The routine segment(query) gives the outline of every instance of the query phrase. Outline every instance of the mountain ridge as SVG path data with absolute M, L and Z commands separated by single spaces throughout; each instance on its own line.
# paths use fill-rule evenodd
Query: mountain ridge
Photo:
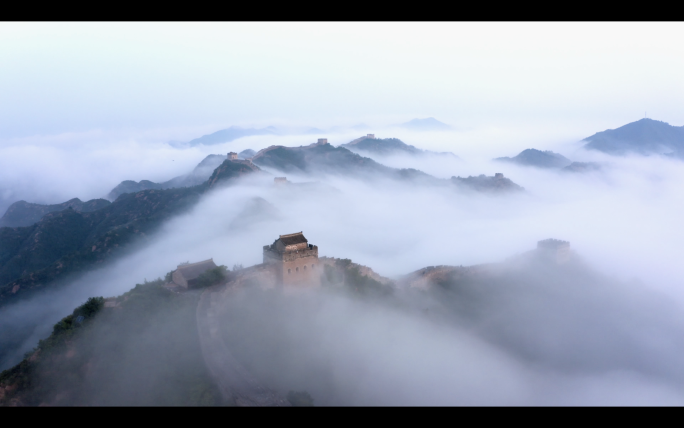
M 203 159 L 190 173 L 176 177 L 161 183 L 157 183 L 147 180 L 141 180 L 139 183 L 132 180 L 125 180 L 111 190 L 107 196 L 108 200 L 115 201 L 122 193 L 133 193 L 144 190 L 176 188 L 196 186 L 204 183 L 217 167 L 227 159 L 227 155 L 211 154 Z
M 563 168 L 573 163 L 569 159 L 562 155 L 551 151 L 543 151 L 530 148 L 523 151 L 514 157 L 502 157 L 493 159 L 496 161 L 513 163 L 524 166 L 532 166 L 540 168 Z
M 73 198 L 63 203 L 43 205 L 43 204 L 30 203 L 22 200 L 14 203 L 10 205 L 0 220 L 0 227 L 21 227 L 30 226 L 39 221 L 42 217 L 51 212 L 60 211 L 70 208 L 79 212 L 91 212 L 105 207 L 110 204 L 110 201 L 103 199 L 94 199 L 84 202 L 77 198 Z
M 226 160 L 217 168 L 206 182 L 199 186 L 169 189 L 152 189 L 120 195 L 115 202 L 95 211 L 82 213 L 72 209 L 48 213 L 38 222 L 29 227 L 0 228 L 0 306 L 19 296 L 28 295 L 70 274 L 83 271 L 120 253 L 122 249 L 154 232 L 163 221 L 194 206 L 203 194 L 219 186 L 229 184 L 246 175 L 260 172 L 259 168 L 246 161 L 234 161 Z
M 278 133 L 275 127 L 271 126 L 259 129 L 255 128 L 244 128 L 236 126 L 231 126 L 231 127 L 201 136 L 190 141 L 183 145 L 193 147 L 199 145 L 212 145 L 230 142 L 243 137 L 258 135 L 275 135 Z
M 417 148 L 413 145 L 409 145 L 397 138 L 378 138 L 371 136 L 364 136 L 347 143 L 340 145 L 350 150 L 354 149 L 378 155 L 390 155 L 394 154 L 405 153 L 416 156 L 430 155 L 459 157 L 450 152 L 434 152 Z
M 588 150 L 594 150 L 613 155 L 623 155 L 634 153 L 643 155 L 672 153 L 677 157 L 681 157 L 684 152 L 684 126 L 676 127 L 662 121 L 645 118 L 627 124 L 615 129 L 610 129 L 596 133 L 582 140 L 587 142 L 583 147 Z
M 403 128 L 410 129 L 416 131 L 440 131 L 451 130 L 452 127 L 444 123 L 439 121 L 433 117 L 430 117 L 422 119 L 416 118 L 404 123 L 396 125 Z

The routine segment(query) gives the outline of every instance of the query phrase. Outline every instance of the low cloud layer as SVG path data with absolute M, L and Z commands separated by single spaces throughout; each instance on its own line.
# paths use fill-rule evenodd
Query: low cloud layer
M 91 295 L 119 295 L 141 281 L 162 276 L 181 262 L 213 258 L 217 264 L 250 266 L 262 262 L 261 248 L 282 234 L 303 231 L 309 242 L 318 245 L 321 256 L 349 258 L 393 279 L 428 265 L 471 265 L 501 261 L 534 248 L 538 240 L 554 237 L 570 241 L 572 249 L 611 284 L 604 295 L 571 293 L 574 309 L 610 301 L 613 306 L 593 322 L 608 324 L 619 318 L 621 308 L 638 323 L 619 327 L 633 349 L 652 349 L 652 340 L 677 341 L 683 324 L 676 313 L 684 302 L 681 286 L 684 270 L 677 257 L 684 234 L 678 225 L 683 197 L 684 164 L 661 157 L 611 158 L 577 149 L 571 137 L 548 137 L 555 144 L 526 146 L 523 140 L 485 145 L 487 134 L 463 132 L 391 135 L 423 149 L 454 152 L 460 159 L 394 157 L 376 160 L 393 167 L 414 167 L 440 178 L 501 172 L 527 190 L 524 194 L 498 196 L 457 192 L 453 187 L 430 187 L 387 181 L 366 182 L 338 176 L 287 176 L 291 182 L 320 181 L 320 187 L 273 187 L 271 176 L 255 177 L 209 193 L 189 212 L 169 220 L 156 235 L 127 255 L 76 280 L 62 290 L 2 308 L 0 318 L 1 329 L 36 329 L 17 351 L 14 360 L 49 332 L 51 325 Z M 287 314 L 299 305 L 301 312 L 290 327 L 302 327 L 311 337 L 291 335 L 293 341 L 311 347 L 311 359 L 328 359 L 339 397 L 315 382 L 302 381 L 301 385 L 325 404 L 682 404 L 684 383 L 673 362 L 663 373 L 654 373 L 662 362 L 645 358 L 640 367 L 654 366 L 654 371 L 610 364 L 615 355 L 608 355 L 605 370 L 562 370 L 556 365 L 534 364 L 490 336 L 457 323 L 442 323 L 393 307 L 322 294 L 280 308 Z M 3 204 L 19 199 L 55 204 L 77 196 L 83 200 L 103 196 L 123 179 L 163 181 L 190 171 L 207 154 L 263 148 L 273 144 L 308 145 L 318 136 L 254 136 L 221 145 L 180 150 L 161 143 L 125 141 L 112 146 L 103 136 L 80 136 L 74 141 L 5 145 L 0 150 Z M 603 170 L 582 175 L 491 162 L 495 156 L 512 156 L 529 147 L 558 151 L 574 160 L 602 162 Z M 258 218 L 251 215 L 236 221 L 255 197 L 264 198 L 277 212 Z M 521 295 L 542 295 L 550 308 L 568 298 L 566 293 L 543 293 L 535 283 L 527 289 L 519 285 Z M 501 313 L 511 317 L 512 338 L 525 327 L 524 312 Z M 593 340 L 610 340 L 611 329 L 597 329 L 607 336 L 578 338 L 580 344 L 590 347 Z M 665 359 L 679 356 L 680 344 L 661 346 Z M 669 301 L 671 308 L 661 313 L 658 304 L 643 304 L 634 296 L 647 296 L 648 302 Z M 553 346 L 553 334 L 564 335 L 562 316 L 544 343 Z M 342 144 L 355 137 L 352 133 L 328 136 L 333 144 Z M 545 305 L 531 305 L 540 320 Z M 581 312 L 565 312 L 569 325 Z M 272 379 L 283 388 L 288 379 Z M 591 309 L 591 314 L 601 314 L 601 307 Z

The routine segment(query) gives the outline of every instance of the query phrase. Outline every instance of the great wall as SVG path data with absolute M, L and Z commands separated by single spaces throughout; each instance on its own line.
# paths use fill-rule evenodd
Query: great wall
M 406 275 L 395 282 L 374 272 L 371 268 L 353 263 L 349 260 L 318 256 L 318 247 L 309 243 L 301 231 L 291 234 L 281 235 L 270 245 L 263 246 L 263 263 L 231 272 L 226 281 L 206 288 L 201 293 L 196 311 L 196 320 L 201 349 L 205 364 L 226 403 L 233 403 L 239 406 L 290 406 L 289 402 L 280 394 L 270 389 L 251 374 L 234 356 L 221 333 L 221 313 L 227 301 L 243 290 L 255 287 L 265 290 L 278 290 L 288 293 L 299 293 L 320 287 L 325 267 L 338 268 L 342 266 L 355 269 L 359 275 L 369 277 L 381 284 L 403 289 L 427 290 L 436 284 L 460 278 L 464 279 L 492 273 L 498 269 L 496 263 L 472 266 L 430 266 Z M 210 258 L 202 262 L 181 264 L 172 275 L 172 282 L 166 287 L 180 293 L 192 287 L 193 282 L 201 273 L 217 267 Z M 537 249 L 528 253 L 548 263 L 561 265 L 566 263 L 570 257 L 569 242 L 552 239 L 537 242 Z

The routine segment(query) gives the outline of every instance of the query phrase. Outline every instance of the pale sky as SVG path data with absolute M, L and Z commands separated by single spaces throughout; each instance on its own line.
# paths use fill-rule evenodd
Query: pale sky
M 362 122 L 377 126 L 431 116 L 462 129 L 494 124 L 527 123 L 568 123 L 593 132 L 616 127 L 647 116 L 684 126 L 684 45 L 684 23 L 0 23 L 0 139 L 100 130 L 196 129 L 215 130 L 232 125 L 257 126 L 292 124 L 307 126 L 347 126 Z

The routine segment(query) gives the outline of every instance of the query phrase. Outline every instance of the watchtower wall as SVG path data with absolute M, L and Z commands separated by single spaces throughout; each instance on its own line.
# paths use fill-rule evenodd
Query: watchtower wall
M 320 285 L 320 279 L 321 269 L 318 258 L 318 247 L 314 245 L 309 245 L 305 244 L 300 249 L 301 243 L 294 246 L 287 246 L 285 250 L 280 250 L 277 244 L 273 246 L 268 245 L 263 247 L 263 263 L 272 265 L 275 271 L 278 282 L 284 286 L 300 286 L 311 285 L 315 286 Z M 298 247 L 294 249 L 289 249 L 289 247 Z

